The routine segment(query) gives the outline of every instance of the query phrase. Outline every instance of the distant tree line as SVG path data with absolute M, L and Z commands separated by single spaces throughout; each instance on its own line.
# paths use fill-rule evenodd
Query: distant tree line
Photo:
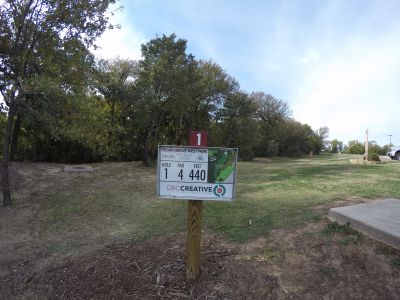
M 365 154 L 365 143 L 362 143 L 357 140 L 350 140 L 347 145 L 342 142 L 337 140 L 338 139 L 334 139 L 328 142 L 328 146 L 326 150 L 332 153 L 337 153 L 358 154 Z M 368 144 L 368 152 L 373 153 L 379 155 L 386 155 L 389 150 L 390 146 L 388 145 L 380 146 L 374 141 L 370 141 Z
M 45 1 L 6 0 L 0 8 L 0 90 L 4 102 L 1 108 L 0 121 L 3 151 L 2 168 L 3 200 L 5 204 L 10 203 L 8 164 L 9 160 L 20 160 L 77 163 L 117 160 L 141 160 L 148 166 L 156 157 L 158 144 L 186 145 L 190 129 L 208 130 L 209 146 L 239 147 L 240 159 L 249 160 L 257 156 L 297 156 L 311 152 L 318 154 L 323 147 L 329 129 L 323 127 L 315 131 L 309 126 L 293 119 L 287 103 L 263 92 L 247 93 L 240 89 L 239 83 L 215 62 L 195 59 L 193 55 L 187 52 L 187 42 L 173 35 L 157 37 L 141 46 L 142 58 L 138 61 L 117 58 L 110 60 L 96 59 L 89 50 L 106 28 L 111 28 L 106 12 L 113 0 Z

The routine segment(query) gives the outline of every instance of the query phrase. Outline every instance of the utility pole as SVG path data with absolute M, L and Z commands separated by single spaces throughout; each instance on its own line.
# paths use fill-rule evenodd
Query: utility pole
M 389 136 L 390 140 L 389 147 L 393 146 L 391 144 L 391 140 L 392 134 L 387 135 Z
M 369 144 L 368 139 L 368 129 L 367 127 L 365 134 L 365 149 L 364 160 L 367 161 L 368 161 L 368 145 L 369 147 L 368 142 Z

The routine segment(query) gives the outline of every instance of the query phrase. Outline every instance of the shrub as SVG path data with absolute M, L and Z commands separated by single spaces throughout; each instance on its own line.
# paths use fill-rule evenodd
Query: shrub
M 377 153 L 368 153 L 368 161 L 381 161 L 379 157 L 379 154 Z
M 364 154 L 365 150 L 365 149 L 364 145 L 358 142 L 350 144 L 349 145 L 347 149 L 346 148 L 346 153 L 351 154 Z

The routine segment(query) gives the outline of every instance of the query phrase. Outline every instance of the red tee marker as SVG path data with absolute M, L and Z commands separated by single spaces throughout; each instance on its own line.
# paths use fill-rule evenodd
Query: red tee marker
M 190 138 L 189 145 L 192 146 L 201 146 L 206 147 L 207 145 L 207 132 L 205 131 L 191 131 L 190 134 Z

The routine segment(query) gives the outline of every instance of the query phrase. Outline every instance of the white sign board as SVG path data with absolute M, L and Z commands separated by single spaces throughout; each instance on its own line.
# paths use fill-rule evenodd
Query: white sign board
M 229 201 L 234 200 L 237 158 L 238 149 L 230 148 L 211 148 L 193 147 L 171 146 L 159 146 L 158 151 L 157 193 L 159 198 L 198 200 L 206 200 Z

